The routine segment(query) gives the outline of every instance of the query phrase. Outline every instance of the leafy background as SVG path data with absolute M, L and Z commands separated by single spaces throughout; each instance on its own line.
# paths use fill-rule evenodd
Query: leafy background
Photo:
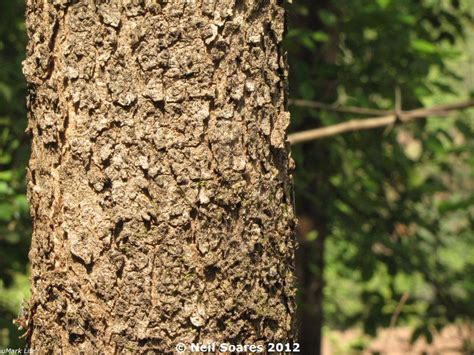
M 420 336 L 430 340 L 436 331 L 449 324 L 472 325 L 474 314 L 474 154 L 474 113 L 470 110 L 442 118 L 434 118 L 402 126 L 347 134 L 294 146 L 293 155 L 296 162 L 295 187 L 298 214 L 300 219 L 298 260 L 300 327 L 303 349 L 317 349 L 321 335 L 337 330 L 360 328 L 368 336 L 390 325 L 403 294 L 409 295 L 396 320 L 398 325 L 408 325 L 413 332 L 413 339 Z M 285 45 L 290 66 L 290 97 L 322 102 L 383 109 L 393 109 L 395 87 L 401 87 L 404 109 L 458 101 L 474 96 L 474 0 L 468 0 L 318 0 L 294 0 L 288 7 L 288 34 Z M 25 102 L 26 88 L 21 72 L 25 43 L 24 4 L 22 0 L 0 1 L 0 348 L 21 346 L 20 333 L 12 323 L 28 294 L 28 268 L 27 257 L 31 228 L 25 192 L 25 169 L 29 153 L 29 140 L 24 133 L 26 122 Z M 350 115 L 292 106 L 292 132 L 338 123 L 355 117 Z M 366 344 L 362 341 L 347 346 L 363 349 Z M 465 341 L 465 351 L 472 350 L 472 343 Z
M 301 258 L 300 267 L 306 270 L 300 278 L 300 308 L 303 314 L 302 341 L 308 350 L 320 345 L 309 335 L 317 333 L 312 324 L 319 323 L 322 311 L 326 330 L 361 327 L 366 334 L 375 335 L 378 328 L 388 327 L 403 294 L 410 295 L 398 318 L 398 323 L 413 328 L 413 340 L 422 335 L 430 342 L 434 332 L 449 324 L 471 324 L 474 314 L 474 245 L 473 230 L 474 214 L 473 113 L 471 109 L 447 118 L 434 118 L 408 125 L 349 134 L 295 146 L 293 152 L 297 167 L 295 182 L 297 209 L 306 222 L 306 230 L 300 231 Z M 352 1 L 324 0 L 319 1 L 299 0 L 289 8 L 290 20 L 287 47 L 290 66 L 290 88 L 292 97 L 348 105 L 393 110 L 395 88 L 400 86 L 404 110 L 464 100 L 474 95 L 473 1 L 356 0 Z M 341 114 L 292 107 L 293 132 L 337 123 L 352 118 Z M 324 295 L 322 302 L 316 295 L 319 291 Z
M 21 70 L 21 62 L 24 58 L 25 36 L 25 28 L 23 23 L 24 11 L 24 5 L 22 1 L 1 1 L 0 6 L 0 347 L 18 347 L 21 343 L 17 337 L 20 333 L 11 322 L 17 316 L 23 299 L 27 299 L 28 291 L 28 267 L 27 258 L 31 228 L 28 205 L 25 195 L 25 169 L 29 153 L 29 141 L 24 132 L 26 125 L 26 113 L 25 108 L 26 86 Z

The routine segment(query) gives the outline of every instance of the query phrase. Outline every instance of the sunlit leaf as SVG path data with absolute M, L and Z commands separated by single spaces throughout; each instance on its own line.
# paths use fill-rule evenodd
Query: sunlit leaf
M 317 42 L 327 42 L 329 39 L 329 37 L 327 33 L 321 31 L 317 31 L 312 34 L 312 36 L 313 40 Z
M 437 52 L 437 48 L 434 44 L 422 39 L 416 39 L 411 42 L 411 47 L 416 51 L 426 54 L 432 54 Z

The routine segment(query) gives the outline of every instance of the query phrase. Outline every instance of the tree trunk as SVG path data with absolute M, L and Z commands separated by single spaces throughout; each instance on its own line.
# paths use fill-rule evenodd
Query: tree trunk
M 284 11 L 277 0 L 179 0 L 169 1 L 133 0 L 115 1 L 27 0 L 28 56 L 23 68 L 29 85 L 29 130 L 33 137 L 28 186 L 34 228 L 30 257 L 32 265 L 30 310 L 25 320 L 30 348 L 44 353 L 61 351 L 65 353 L 172 351 L 178 342 L 221 342 L 238 343 L 291 342 L 294 338 L 294 221 L 286 128 L 290 120 L 286 108 L 286 64 L 280 46 L 284 30 Z
M 327 235 L 326 219 L 321 213 L 315 223 L 310 217 L 304 216 L 299 218 L 300 223 L 298 237 L 299 243 L 297 257 L 296 259 L 300 294 L 298 312 L 299 343 L 301 347 L 302 352 L 314 355 L 318 355 L 322 354 L 322 347 L 323 337 L 322 330 L 324 323 L 323 300 L 324 302 L 324 266 L 325 242 Z M 308 240 L 307 237 L 309 231 L 314 231 L 318 234 L 316 240 Z

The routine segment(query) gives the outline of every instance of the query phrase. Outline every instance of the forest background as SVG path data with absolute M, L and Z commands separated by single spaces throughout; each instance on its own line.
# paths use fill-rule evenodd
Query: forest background
M 472 335 L 474 314 L 474 110 L 470 109 L 441 117 L 433 116 L 412 123 L 344 134 L 294 145 L 291 150 L 297 166 L 294 175 L 299 243 L 298 266 L 300 333 L 313 346 L 317 345 L 321 326 L 327 339 L 342 330 L 357 329 L 359 336 L 343 345 L 348 349 L 364 349 L 379 330 L 396 326 L 408 326 L 413 341 L 420 337 L 429 341 L 446 326 L 456 326 Z M 288 5 L 288 32 L 285 45 L 290 67 L 290 108 L 292 116 L 291 133 L 326 126 L 365 116 L 334 110 L 349 106 L 392 111 L 396 105 L 396 90 L 400 91 L 402 109 L 406 110 L 474 99 L 474 0 L 294 0 Z M 21 347 L 20 332 L 13 323 L 28 295 L 28 254 L 31 232 L 31 223 L 25 191 L 25 170 L 29 155 L 30 138 L 24 132 L 27 124 L 25 102 L 27 87 L 21 71 L 21 63 L 25 56 L 24 0 L 0 1 L 0 349 Z M 474 351 L 467 335 L 461 345 L 465 351 Z M 315 108 L 314 101 L 330 105 L 328 109 Z

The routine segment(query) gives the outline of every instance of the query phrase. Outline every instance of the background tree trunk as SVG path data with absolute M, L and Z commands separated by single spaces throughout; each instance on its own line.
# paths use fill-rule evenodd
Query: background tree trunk
M 299 154 L 305 157 L 300 160 L 298 166 L 300 170 L 299 191 L 297 209 L 299 224 L 297 263 L 298 283 L 298 327 L 299 341 L 302 352 L 317 355 L 322 354 L 324 316 L 325 256 L 326 240 L 331 237 L 330 216 L 332 212 L 327 203 L 335 198 L 330 179 L 335 172 L 340 172 L 340 166 L 331 163 L 331 149 L 327 141 L 316 141 L 305 147 Z M 294 65 L 291 80 L 294 98 L 299 98 L 308 94 L 313 90 L 318 101 L 334 103 L 338 96 L 338 81 L 331 73 L 335 68 L 339 44 L 340 32 L 337 25 L 330 27 L 322 19 L 323 13 L 334 13 L 336 7 L 331 0 L 302 0 L 294 5 L 301 5 L 307 10 L 307 14 L 297 11 L 292 11 L 289 21 L 292 28 L 303 28 L 308 31 L 328 34 L 331 38 L 326 42 L 319 42 L 313 51 L 301 45 L 293 56 Z M 307 114 L 292 128 L 298 131 L 320 127 L 324 125 L 320 115 Z M 311 90 L 305 93 L 301 92 L 301 78 L 298 74 L 298 66 L 309 69 L 303 81 L 307 80 L 311 81 Z M 316 237 L 307 239 L 310 231 L 316 232 Z
M 296 257 L 296 261 L 299 285 L 298 322 L 298 339 L 302 352 L 314 355 L 322 354 L 322 345 L 323 337 L 322 330 L 324 323 L 323 301 L 324 299 L 324 264 L 325 241 L 327 234 L 327 226 L 323 214 L 318 214 L 310 209 L 311 214 L 319 217 L 316 223 L 311 217 L 305 216 L 298 216 L 298 251 Z M 316 232 L 317 236 L 315 240 L 308 240 L 308 232 Z
M 33 137 L 28 186 L 34 229 L 30 257 L 32 264 L 32 293 L 27 320 L 29 345 L 35 350 L 91 353 L 98 350 L 108 353 L 147 350 L 171 351 L 178 342 L 256 342 L 293 340 L 294 286 L 293 274 L 294 226 L 291 182 L 287 171 L 290 161 L 285 137 L 290 115 L 286 112 L 286 66 L 280 46 L 284 30 L 284 12 L 277 0 L 125 1 L 27 0 L 28 56 L 23 68 L 29 85 L 29 129 Z

